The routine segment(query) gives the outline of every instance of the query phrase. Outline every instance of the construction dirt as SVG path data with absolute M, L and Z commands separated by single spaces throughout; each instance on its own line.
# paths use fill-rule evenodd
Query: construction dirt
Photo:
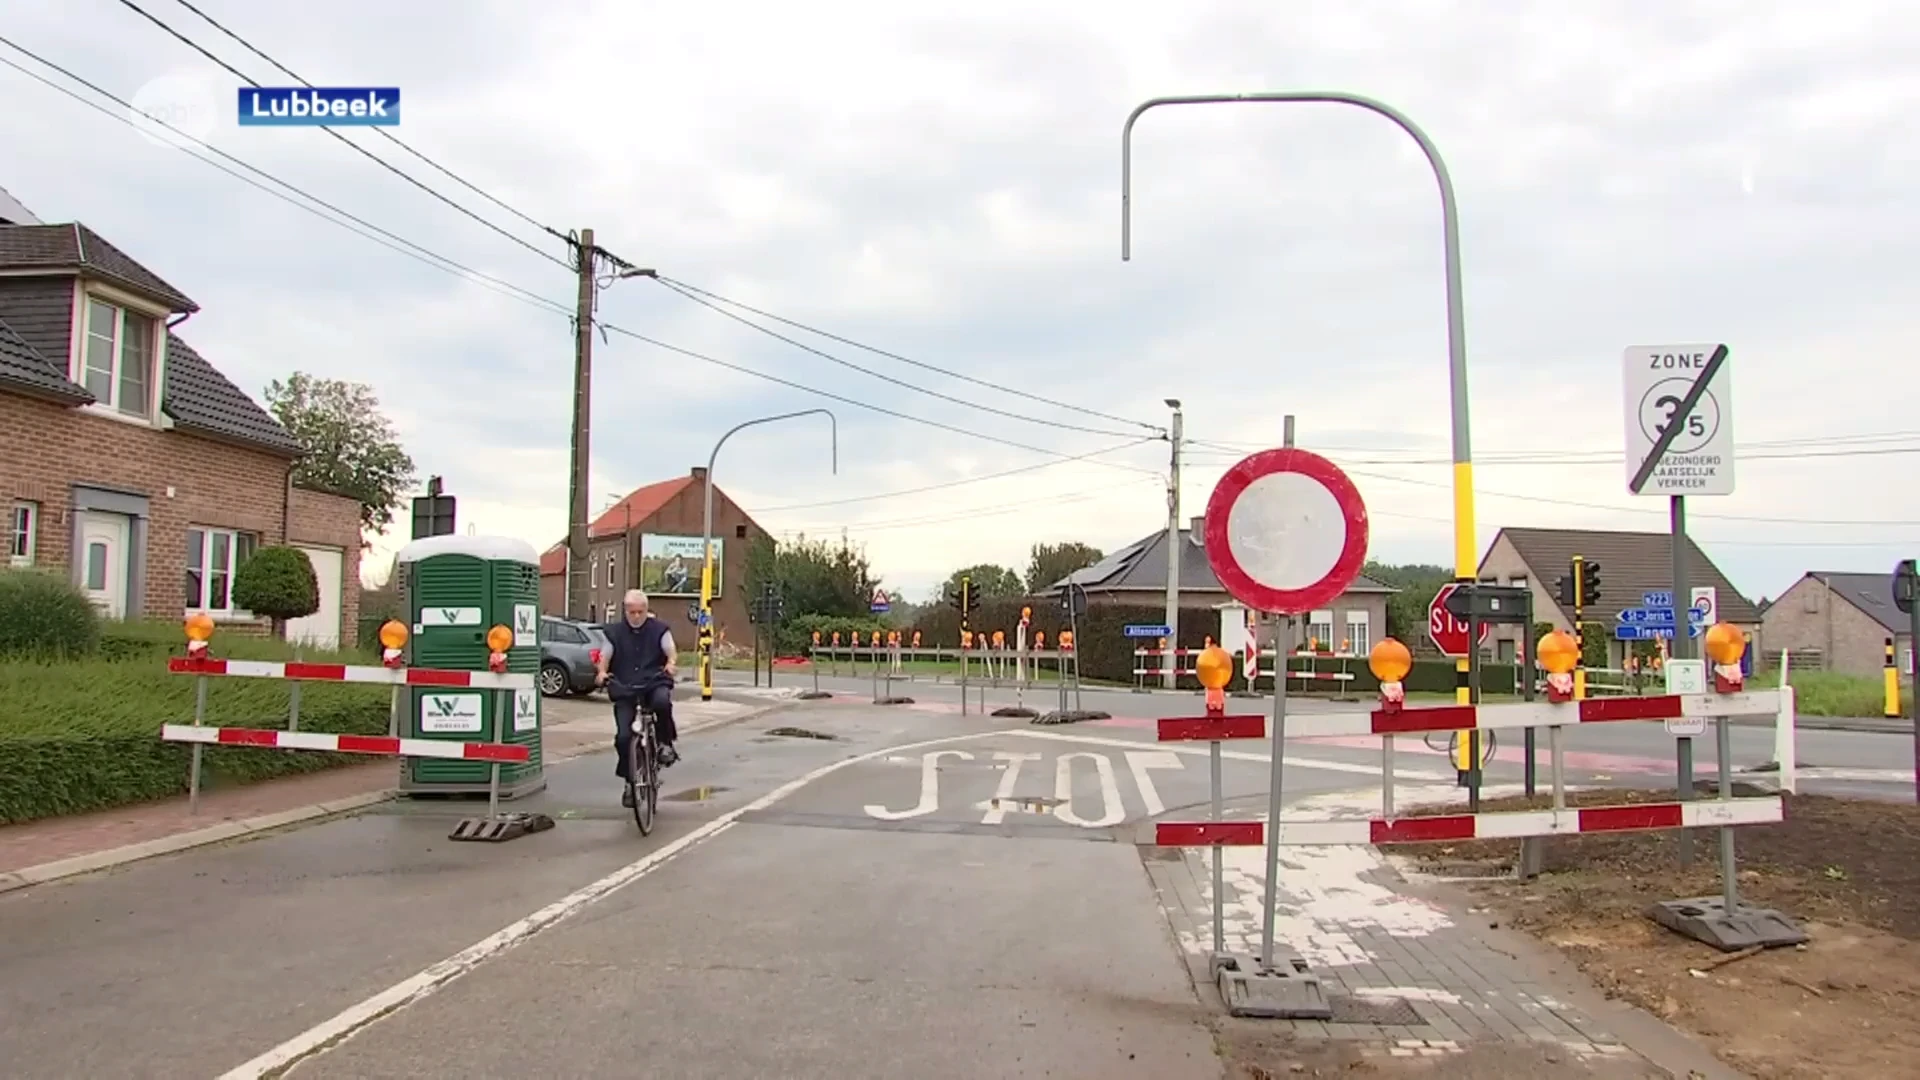
M 1758 1080 L 1901 1080 L 1920 1077 L 1920 806 L 1789 795 L 1785 822 L 1735 829 L 1740 900 L 1780 911 L 1799 922 L 1811 942 L 1749 955 L 1727 954 L 1664 929 L 1644 915 L 1653 901 L 1720 895 L 1717 830 L 1697 830 L 1693 868 L 1681 871 L 1677 833 L 1599 833 L 1545 840 L 1543 874 L 1534 881 L 1474 881 L 1464 883 L 1485 901 L 1485 917 L 1529 932 L 1560 949 L 1608 994 L 1631 1002 L 1700 1037 L 1725 1063 Z M 1457 844 L 1392 845 L 1386 850 L 1426 870 L 1513 866 L 1519 841 L 1477 841 Z M 1595 791 L 1569 796 L 1570 806 L 1671 800 L 1672 791 Z M 1543 807 L 1545 798 L 1486 800 L 1483 812 Z
M 1391 1051 L 1341 1040 L 1288 1038 L 1253 1022 L 1226 1020 L 1217 1033 L 1218 1049 L 1232 1080 L 1291 1080 L 1306 1077 L 1377 1078 L 1381 1080 L 1624 1080 L 1668 1080 L 1668 1073 L 1624 1060 L 1583 1060 L 1562 1049 L 1534 1044 L 1481 1043 L 1436 1056 L 1394 1056 Z

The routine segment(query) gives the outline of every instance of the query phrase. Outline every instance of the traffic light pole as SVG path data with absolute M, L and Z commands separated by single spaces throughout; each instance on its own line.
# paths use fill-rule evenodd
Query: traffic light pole
M 1690 658 L 1692 654 L 1691 617 L 1691 593 L 1686 556 L 1686 525 L 1684 496 L 1672 496 L 1670 500 L 1672 604 L 1674 628 L 1669 660 Z M 1689 802 L 1694 796 L 1694 751 L 1692 737 L 1677 736 L 1676 745 L 1678 799 Z M 1693 835 L 1689 830 L 1677 830 L 1680 869 L 1691 868 L 1694 854 Z M 1723 771 L 1729 767 L 1724 760 L 1720 765 Z
M 1573 695 L 1576 701 L 1586 699 L 1586 670 L 1584 632 L 1585 576 L 1583 555 L 1575 554 L 1571 559 L 1574 634 L 1577 650 L 1577 662 L 1573 673 L 1574 681 Z

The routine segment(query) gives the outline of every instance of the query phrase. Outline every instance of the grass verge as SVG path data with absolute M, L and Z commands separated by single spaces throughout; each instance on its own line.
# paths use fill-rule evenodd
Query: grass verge
M 0 825 L 91 811 L 178 795 L 186 790 L 189 747 L 159 741 L 160 725 L 193 720 L 196 678 L 168 674 L 165 661 L 182 640 L 177 625 L 123 624 L 108 626 L 94 657 L 71 661 L 17 660 L 0 662 Z M 380 687 L 308 682 L 302 687 L 301 728 L 310 731 L 374 734 L 386 731 L 390 690 Z M 208 789 L 315 771 L 359 760 L 350 755 L 250 748 L 207 748 L 202 783 Z M 287 725 L 290 687 L 284 680 L 208 679 L 207 725 L 282 728 Z M 231 634 L 214 638 L 214 656 L 279 661 L 294 654 L 284 642 Z M 309 660 L 364 663 L 365 655 L 304 650 L 302 657 Z

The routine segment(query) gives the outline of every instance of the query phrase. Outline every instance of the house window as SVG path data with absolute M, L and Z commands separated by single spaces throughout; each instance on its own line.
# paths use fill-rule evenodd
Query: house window
M 37 517 L 37 507 L 35 503 L 22 502 L 13 505 L 8 520 L 8 546 L 9 566 L 23 567 L 32 565 L 34 559 Z
M 83 386 L 103 405 L 130 416 L 150 417 L 153 412 L 156 332 L 157 322 L 151 318 L 89 296 L 86 303 L 86 324 L 81 361 Z
M 256 534 L 240 531 L 196 526 L 188 529 L 186 536 L 185 608 L 189 611 L 203 611 L 210 614 L 246 617 L 247 613 L 233 605 L 231 591 L 234 572 L 252 555 L 258 541 Z
M 1356 655 L 1365 655 L 1370 652 L 1371 646 L 1369 613 L 1364 610 L 1346 612 L 1346 637 L 1348 644 L 1346 650 Z
M 1333 613 L 1329 610 L 1313 611 L 1309 617 L 1306 629 L 1308 641 L 1306 646 L 1309 651 L 1332 651 L 1334 644 L 1331 640 L 1333 635 Z
M 616 587 L 616 556 L 609 554 L 607 564 L 607 578 L 606 583 L 608 587 Z

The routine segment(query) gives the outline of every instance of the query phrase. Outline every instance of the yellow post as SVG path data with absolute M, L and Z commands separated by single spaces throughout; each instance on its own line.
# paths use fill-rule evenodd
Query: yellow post
M 1895 639 L 1888 636 L 1885 640 L 1885 655 L 1883 675 L 1884 683 L 1884 717 L 1898 720 L 1902 715 L 1900 701 L 1900 679 L 1895 657 Z
M 1571 559 L 1574 582 L 1574 634 L 1577 650 L 1577 662 L 1573 672 L 1573 697 L 1577 701 L 1587 698 L 1584 632 L 1584 608 L 1585 604 L 1584 557 L 1576 553 Z
M 1453 754 L 1455 761 L 1456 771 L 1463 776 L 1472 770 L 1471 746 L 1474 740 L 1470 737 L 1471 733 L 1467 731 L 1461 731 L 1456 733 L 1454 737 Z
M 1464 378 L 1462 374 L 1455 390 L 1455 461 L 1453 467 L 1453 509 L 1455 580 L 1463 584 L 1474 582 L 1478 578 L 1472 473 L 1472 467 L 1466 453 Z M 1469 659 L 1464 656 L 1456 659 L 1456 703 L 1463 705 L 1471 703 L 1469 683 Z M 1469 641 L 1469 649 L 1477 649 L 1478 641 Z
M 710 541 L 705 550 L 701 575 L 700 614 L 700 624 L 698 629 L 699 679 L 702 701 L 711 701 L 713 690 L 711 663 L 713 638 L 711 601 L 713 593 L 713 550 Z

